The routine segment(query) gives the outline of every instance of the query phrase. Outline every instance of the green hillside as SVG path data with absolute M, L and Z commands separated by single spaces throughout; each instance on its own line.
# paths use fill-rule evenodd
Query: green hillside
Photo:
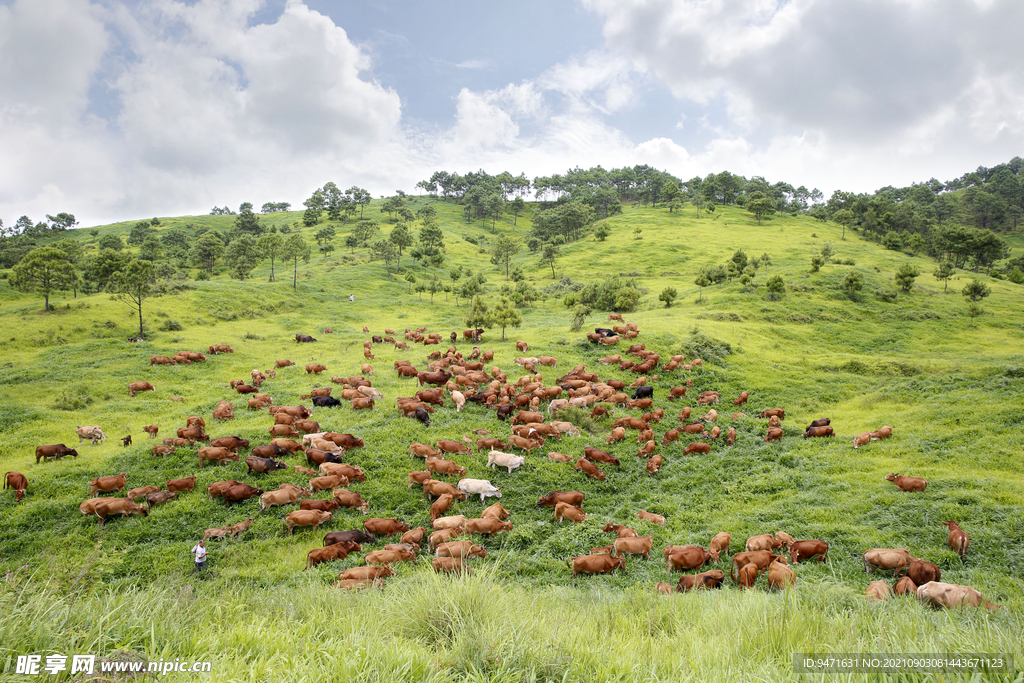
M 263 226 L 299 232 L 314 248 L 292 288 L 292 264 L 260 264 L 245 281 L 233 280 L 219 264 L 210 280 L 197 280 L 195 267 L 178 267 L 142 305 L 148 339 L 134 344 L 138 313 L 105 293 L 57 293 L 44 313 L 41 295 L 16 292 L 0 279 L 0 468 L 26 474 L 29 494 L 18 504 L 9 490 L 0 495 L 0 570 L 13 576 L 1 591 L 0 641 L 12 652 L 91 644 L 179 656 L 219 653 L 219 665 L 247 667 L 220 680 L 270 680 L 363 673 L 365 681 L 408 666 L 395 680 L 526 679 L 706 679 L 724 671 L 792 680 L 791 652 L 831 646 L 835 651 L 1010 652 L 1023 662 L 1019 636 L 1024 605 L 1024 478 L 1019 461 L 1024 441 L 1024 286 L 972 270 L 957 270 L 945 292 L 933 259 L 889 250 L 842 226 L 801 215 L 758 220 L 738 206 L 720 206 L 711 214 L 633 206 L 598 223 L 611 232 L 600 242 L 589 227 L 580 240 L 563 244 L 553 270 L 525 246 L 512 260 L 541 298 L 521 309 L 522 328 L 488 329 L 481 344 L 513 381 L 522 375 L 514 340 L 527 340 L 530 355 L 556 355 L 559 366 L 540 370 L 547 386 L 577 365 L 629 384 L 637 375 L 597 361 L 627 348 L 589 345 L 583 333 L 609 324 L 606 310 L 595 310 L 576 333 L 564 296 L 609 276 L 633 279 L 644 295 L 625 319 L 637 324 L 647 349 L 705 359 L 694 371 L 657 372 L 654 403 L 666 413 L 654 430 L 665 463 L 658 475 L 647 477 L 633 430 L 621 444 L 604 445 L 612 418 L 599 419 L 581 436 L 548 443 L 514 473 L 485 469 L 486 453 L 451 456 L 473 476 L 500 486 L 515 529 L 483 541 L 489 557 L 471 563 L 477 574 L 468 579 L 434 579 L 426 552 L 416 566 L 400 566 L 382 595 L 342 595 L 328 587 L 339 571 L 362 564 L 362 553 L 303 572 L 307 551 L 321 544 L 322 532 L 281 533 L 286 507 L 260 514 L 255 499 L 229 507 L 204 495 L 207 484 L 232 477 L 268 489 L 307 478 L 293 470 L 247 476 L 244 462 L 198 468 L 193 449 L 155 458 L 142 426 L 156 423 L 167 437 L 192 414 L 205 417 L 212 438 L 234 434 L 266 444 L 271 421 L 265 411 L 251 411 L 227 383 L 287 357 L 296 363 L 262 385 L 278 405 L 295 405 L 314 386 L 331 386 L 330 377 L 359 374 L 365 335 L 424 326 L 447 337 L 464 329 L 468 301 L 412 289 L 436 276 L 451 286 L 450 269 L 457 265 L 485 275 L 483 298 L 493 307 L 506 283 L 504 267 L 491 264 L 489 251 L 502 233 L 528 241 L 536 205 L 520 218 L 469 222 L 455 203 L 410 197 L 413 210 L 432 203 L 445 238 L 444 263 L 439 269 L 406 255 L 393 281 L 366 248 L 344 246 L 355 220 L 302 226 L 301 212 L 261 215 Z M 409 456 L 410 441 L 458 440 L 479 428 L 505 438 L 510 428 L 477 403 L 458 414 L 448 400 L 429 428 L 402 418 L 393 401 L 420 388 L 391 368 L 401 358 L 425 370 L 427 349 L 375 344 L 373 383 L 385 396 L 372 411 L 319 407 L 312 416 L 325 429 L 356 434 L 367 444 L 344 458 L 366 470 L 367 482 L 350 485 L 370 503 L 370 514 L 429 527 L 429 506 L 406 477 L 424 463 Z M 749 536 L 778 530 L 830 543 L 829 562 L 800 564 L 795 594 L 742 593 L 732 586 L 712 595 L 653 596 L 655 582 L 679 580 L 665 569 L 660 550 L 668 544 L 704 544 L 720 530 L 731 532 L 734 554 Z M 974 586 L 1007 610 L 989 614 L 932 612 L 910 601 L 869 608 L 861 597 L 870 579 L 859 560 L 864 549 L 904 547 L 941 567 L 944 581 Z M 94 477 L 127 472 L 129 488 L 197 474 L 197 490 L 141 516 L 99 524 L 77 511 Z M 682 456 L 688 437 L 662 447 L 663 432 L 679 425 L 678 412 L 708 388 L 721 391 L 718 425 L 739 432 L 733 447 L 719 440 L 707 456 Z M 629 558 L 625 572 L 572 579 L 565 560 L 611 542 L 605 523 L 623 523 L 655 538 L 651 559 Z M 249 518 L 257 518 L 246 535 L 211 547 L 209 575 L 194 580 L 188 551 L 205 529 Z M 600 483 L 544 457 L 549 449 L 578 457 L 586 445 L 608 449 L 623 462 Z M 737 252 L 770 258 L 745 286 L 737 278 L 702 288 L 693 281 L 702 267 L 724 264 Z M 536 499 L 554 489 L 584 491 L 587 522 L 555 524 Z M 235 351 L 188 366 L 149 366 L 149 357 L 228 343 Z M 230 230 L 234 216 L 161 217 L 155 231 Z M 87 259 L 106 234 L 128 235 L 135 221 L 60 234 L 83 243 Z M 948 549 L 942 520 L 957 520 L 972 538 L 965 561 Z M 911 290 L 885 302 L 875 291 L 895 288 L 894 273 L 907 262 L 921 271 Z M 782 443 L 765 443 L 761 409 L 786 408 Z M 566 635 L 538 622 L 564 610 L 595 619 Z M 961 289 L 975 277 L 992 290 L 972 322 Z M 34 446 L 64 442 L 81 456 L 35 464 Z M 892 471 L 928 479 L 924 493 L 904 493 L 882 478 Z M 87 626 L 89 610 L 114 610 L 112 641 Z M 818 417 L 831 417 L 835 439 L 802 439 L 803 427 Z M 100 424 L 110 439 L 103 445 L 76 444 L 75 427 Z M 341 509 L 323 531 L 360 528 L 364 515 Z M 338 230 L 333 254 L 317 254 L 314 234 L 330 223 Z M 852 437 L 891 424 L 894 436 L 854 450 Z M 284 625 L 336 619 L 333 633 L 291 632 Z M 296 644 L 308 638 L 340 652 L 332 663 Z M 209 414 L 220 399 L 235 403 L 236 419 L 217 423 Z M 78 630 L 21 632 L 18 623 L 54 624 L 64 619 Z M 169 615 L 157 634 L 132 604 Z M 431 595 L 459 618 L 423 632 L 437 616 Z M 450 512 L 476 518 L 485 505 L 472 498 Z M 376 202 L 365 210 L 379 220 L 381 238 L 394 228 Z M 668 517 L 664 528 L 634 518 L 640 508 Z M 157 389 L 129 399 L 126 384 L 149 380 Z M 667 389 L 693 379 L 686 399 L 669 402 Z M 852 296 L 843 283 L 849 272 L 860 273 L 864 287 Z M 32 607 L 32 594 L 61 606 L 51 615 Z M 811 273 L 811 257 L 829 246 L 832 260 Z M 1024 254 L 1024 237 L 1007 235 L 1013 259 Z M 776 301 L 765 287 L 774 275 L 786 284 Z M 679 296 L 667 309 L 658 294 L 670 286 Z M 328 366 L 320 378 L 303 372 L 311 361 Z M 680 656 L 654 653 L 667 638 Z M 296 345 L 295 333 L 312 334 L 318 343 Z M 742 390 L 751 396 L 743 409 L 730 404 Z M 616 407 L 615 417 L 643 413 Z M 201 633 L 185 647 L 182 633 Z M 270 673 L 287 660 L 287 675 Z

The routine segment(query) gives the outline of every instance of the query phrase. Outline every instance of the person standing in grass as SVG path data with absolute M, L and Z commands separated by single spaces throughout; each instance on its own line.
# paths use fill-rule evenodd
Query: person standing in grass
M 192 548 L 191 552 L 195 557 L 195 568 L 194 573 L 201 572 L 205 567 L 207 552 L 205 545 L 205 540 L 200 540 L 197 545 Z

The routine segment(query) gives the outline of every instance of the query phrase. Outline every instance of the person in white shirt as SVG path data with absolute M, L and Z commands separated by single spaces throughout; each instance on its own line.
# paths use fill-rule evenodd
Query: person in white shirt
M 204 570 L 207 553 L 205 545 L 205 540 L 200 540 L 198 544 L 191 549 L 191 553 L 195 555 L 195 573 Z

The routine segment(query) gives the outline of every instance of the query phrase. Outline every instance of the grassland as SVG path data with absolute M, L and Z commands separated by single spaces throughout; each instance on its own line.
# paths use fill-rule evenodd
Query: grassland
M 202 529 L 244 519 L 255 511 L 252 502 L 230 510 L 198 493 L 104 528 L 77 513 L 92 477 L 128 471 L 132 487 L 194 473 L 194 453 L 153 458 L 140 426 L 157 423 L 164 434 L 225 398 L 245 406 L 226 384 L 283 357 L 298 362 L 264 385 L 279 403 L 293 403 L 317 383 L 300 369 L 305 362 L 323 362 L 335 376 L 359 373 L 363 328 L 462 330 L 465 302 L 411 293 L 409 282 L 387 280 L 382 264 L 343 249 L 301 265 L 297 292 L 278 264 L 278 282 L 268 284 L 269 266 L 244 283 L 218 277 L 145 303 L 150 340 L 129 345 L 135 313 L 104 294 L 56 300 L 57 310 L 45 315 L 39 297 L 15 293 L 1 280 L 0 466 L 29 476 L 29 496 L 17 505 L 8 491 L 0 499 L 0 570 L 12 574 L 0 593 L 5 606 L 0 628 L 7 652 L 61 650 L 84 644 L 185 657 L 215 652 L 217 680 L 275 680 L 342 675 L 369 680 L 497 680 L 792 679 L 790 652 L 829 646 L 834 651 L 1010 651 L 1020 659 L 1024 522 L 1020 457 L 1024 439 L 1024 287 L 979 275 L 993 289 L 976 324 L 970 325 L 959 290 L 973 273 L 959 273 L 944 294 L 929 260 L 889 251 L 806 217 L 778 217 L 761 225 L 738 208 L 724 207 L 712 218 L 635 207 L 607 221 L 612 236 L 563 246 L 556 274 L 581 282 L 618 274 L 633 276 L 649 292 L 628 319 L 640 324 L 640 341 L 664 354 L 686 350 L 693 330 L 731 345 L 732 353 L 689 374 L 695 390 L 718 388 L 726 398 L 749 391 L 748 416 L 778 404 L 788 409 L 783 443 L 764 444 L 762 420 L 722 418 L 740 433 L 736 444 L 699 458 L 683 458 L 682 443 L 659 449 L 667 462 L 657 477 L 646 478 L 633 439 L 608 447 L 624 464 L 600 484 L 536 454 L 515 474 L 485 470 L 483 456 L 455 456 L 470 474 L 501 486 L 516 529 L 485 542 L 489 555 L 471 580 L 434 579 L 426 563 L 402 569 L 382 595 L 339 595 L 326 586 L 339 570 L 362 563 L 357 556 L 303 573 L 305 555 L 321 538 L 304 530 L 283 537 L 280 508 L 258 517 L 247 536 L 212 549 L 209 576 L 194 581 L 188 551 Z M 608 543 L 605 522 L 631 523 L 656 544 L 704 544 L 721 529 L 732 533 L 735 552 L 747 536 L 777 529 L 831 543 L 830 561 L 799 566 L 799 589 L 790 595 L 724 593 L 655 599 L 653 582 L 670 579 L 660 561 L 634 559 L 617 575 L 569 579 L 564 559 Z M 387 397 L 371 412 L 320 409 L 314 417 L 326 428 L 360 435 L 368 446 L 346 458 L 367 470 L 368 482 L 356 486 L 376 515 L 426 525 L 427 506 L 407 485 L 409 441 L 455 440 L 481 426 L 503 436 L 509 428 L 480 406 L 439 411 L 430 429 L 399 417 L 391 401 L 414 390 L 389 370 L 399 357 L 424 365 L 423 353 L 377 346 L 375 383 Z M 972 585 L 1009 609 L 992 614 L 941 614 L 907 603 L 868 608 L 859 597 L 867 583 L 859 556 L 870 547 L 905 547 L 940 566 L 945 581 Z M 508 336 L 529 341 L 532 353 L 556 355 L 561 371 L 581 362 L 610 378 L 633 379 L 596 363 L 604 353 L 570 331 L 561 296 L 553 294 L 525 311 L 523 327 Z M 731 283 L 705 289 L 700 304 L 693 275 L 701 265 L 723 262 L 741 247 L 750 257 L 766 252 L 788 288 L 782 301 L 768 301 L 762 268 L 751 291 Z M 491 299 L 505 278 L 483 253 L 490 224 L 463 222 L 460 207 L 438 204 L 449 264 L 485 270 Z M 79 457 L 35 465 L 34 445 L 74 441 L 75 425 L 102 424 L 112 438 L 104 446 L 81 445 Z M 587 522 L 557 526 L 535 499 L 554 488 L 586 491 Z M 201 350 L 225 342 L 236 351 L 193 366 L 148 367 L 148 357 L 181 349 Z M 267 415 L 238 409 L 235 421 L 211 426 L 211 434 L 266 440 Z M 906 260 L 923 271 L 912 293 L 887 304 L 872 296 Z M 957 519 L 972 536 L 971 552 L 963 563 L 945 545 L 945 519 Z M 256 482 L 240 464 L 199 469 L 197 490 L 221 478 Z M 518 351 L 490 330 L 482 344 L 512 376 Z M 881 478 L 894 470 L 930 480 L 924 495 L 903 494 Z M 525 250 L 515 260 L 538 289 L 558 281 Z M 811 274 L 808 258 L 825 243 L 857 265 L 831 265 Z M 895 426 L 894 437 L 854 451 L 848 439 L 886 423 Z M 583 437 L 551 447 L 571 454 L 604 442 L 608 420 Z M 803 424 L 831 416 L 838 438 L 801 440 Z M 659 440 L 679 408 L 663 399 L 682 374 L 656 380 L 658 404 L 673 414 L 656 430 Z M 228 227 L 231 217 L 161 218 L 161 229 L 190 224 Z M 840 284 L 850 268 L 863 273 L 865 289 L 852 301 Z M 641 507 L 669 518 L 663 529 L 632 518 Z M 358 528 L 363 516 L 342 511 L 328 529 Z M 150 380 L 158 390 L 128 399 L 127 381 Z M 301 476 L 281 472 L 257 478 L 265 489 Z M 679 290 L 679 302 L 665 309 L 656 296 L 667 285 Z M 454 511 L 476 517 L 483 505 L 469 500 Z M 524 238 L 530 223 L 521 216 L 517 226 L 498 225 Z M 319 343 L 296 346 L 295 332 L 314 334 Z M 130 431 L 136 444 L 122 449 L 116 438 Z M 432 271 L 404 259 L 422 281 Z M 178 321 L 181 331 L 159 331 L 164 320 Z M 127 234 L 129 223 L 99 228 Z M 272 217 L 291 225 L 297 213 Z

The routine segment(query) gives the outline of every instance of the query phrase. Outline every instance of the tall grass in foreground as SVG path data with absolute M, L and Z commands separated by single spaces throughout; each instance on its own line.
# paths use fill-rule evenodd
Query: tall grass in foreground
M 223 590 L 197 583 L 85 593 L 60 593 L 40 583 L 5 584 L 0 592 L 0 660 L 3 680 L 13 680 L 15 654 L 132 652 L 150 659 L 212 660 L 213 674 L 170 674 L 165 680 L 275 681 L 575 681 L 800 680 L 791 667 L 793 652 L 1008 653 L 1015 657 L 1017 669 L 1004 676 L 984 675 L 973 680 L 1021 681 L 1020 666 L 1024 661 L 1021 616 L 1004 611 L 931 611 L 910 599 L 872 606 L 843 586 L 826 583 L 801 586 L 786 595 L 728 589 L 707 593 L 659 596 L 644 590 L 615 591 L 555 587 L 530 591 L 513 590 L 496 580 L 488 567 L 466 578 L 439 577 L 422 565 L 409 578 L 389 584 L 384 591 L 353 593 L 331 589 L 313 580 L 268 591 L 242 584 Z M 960 680 L 931 674 L 907 674 L 890 680 Z M 867 674 L 826 678 L 868 681 Z

